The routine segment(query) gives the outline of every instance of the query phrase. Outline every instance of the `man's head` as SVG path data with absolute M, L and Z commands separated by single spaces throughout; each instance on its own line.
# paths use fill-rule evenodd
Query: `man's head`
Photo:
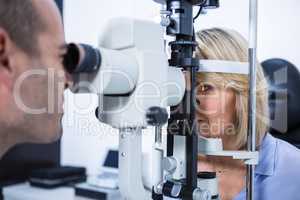
M 5 140 L 13 144 L 23 142 L 50 142 L 58 138 L 61 134 L 61 119 L 63 112 L 63 92 L 65 84 L 65 74 L 63 70 L 63 57 L 66 52 L 64 33 L 61 17 L 58 8 L 53 0 L 0 0 L 0 140 Z

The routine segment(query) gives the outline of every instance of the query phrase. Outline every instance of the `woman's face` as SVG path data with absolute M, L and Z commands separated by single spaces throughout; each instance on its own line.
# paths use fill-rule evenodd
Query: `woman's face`
M 225 141 L 223 140 L 225 146 L 226 140 L 235 134 L 235 126 L 236 106 L 235 108 L 236 100 L 236 96 L 234 90 L 226 86 L 222 87 L 217 87 L 214 83 L 210 82 L 202 82 L 198 84 L 197 91 L 197 105 L 198 103 L 197 112 L 197 120 L 200 133 L 199 134 L 205 137 L 220 138 L 225 139 Z

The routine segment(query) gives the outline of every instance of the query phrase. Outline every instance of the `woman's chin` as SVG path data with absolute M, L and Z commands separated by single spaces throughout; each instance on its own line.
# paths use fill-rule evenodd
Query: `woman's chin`
M 198 134 L 201 138 L 202 135 L 202 137 L 209 138 L 222 138 L 222 134 L 218 133 L 214 133 L 205 131 L 201 131 L 201 129 Z
M 198 134 L 201 138 L 202 137 L 211 138 L 211 134 L 209 132 L 203 131 L 200 130 Z

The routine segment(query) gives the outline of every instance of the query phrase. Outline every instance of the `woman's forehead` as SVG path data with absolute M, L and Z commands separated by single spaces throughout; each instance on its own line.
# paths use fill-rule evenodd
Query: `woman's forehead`
M 248 81 L 247 76 L 243 76 L 241 75 L 239 76 L 230 74 L 214 73 L 198 73 L 197 76 L 197 85 L 208 85 L 217 87 L 222 88 L 233 88 L 239 90 L 246 90 L 248 87 Z
M 210 83 L 208 82 L 217 83 L 215 84 L 220 83 L 218 84 L 223 83 L 227 81 L 225 77 L 223 76 L 218 75 L 220 74 L 214 73 L 198 73 L 197 78 L 197 83 Z

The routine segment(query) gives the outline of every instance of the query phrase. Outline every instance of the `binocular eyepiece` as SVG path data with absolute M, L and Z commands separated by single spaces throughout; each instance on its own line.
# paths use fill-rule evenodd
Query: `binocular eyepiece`
M 66 71 L 71 74 L 84 73 L 92 73 L 98 71 L 101 65 L 101 54 L 99 50 L 89 45 L 84 44 L 80 44 L 70 43 L 67 47 L 67 52 L 65 56 L 64 57 L 63 64 Z

